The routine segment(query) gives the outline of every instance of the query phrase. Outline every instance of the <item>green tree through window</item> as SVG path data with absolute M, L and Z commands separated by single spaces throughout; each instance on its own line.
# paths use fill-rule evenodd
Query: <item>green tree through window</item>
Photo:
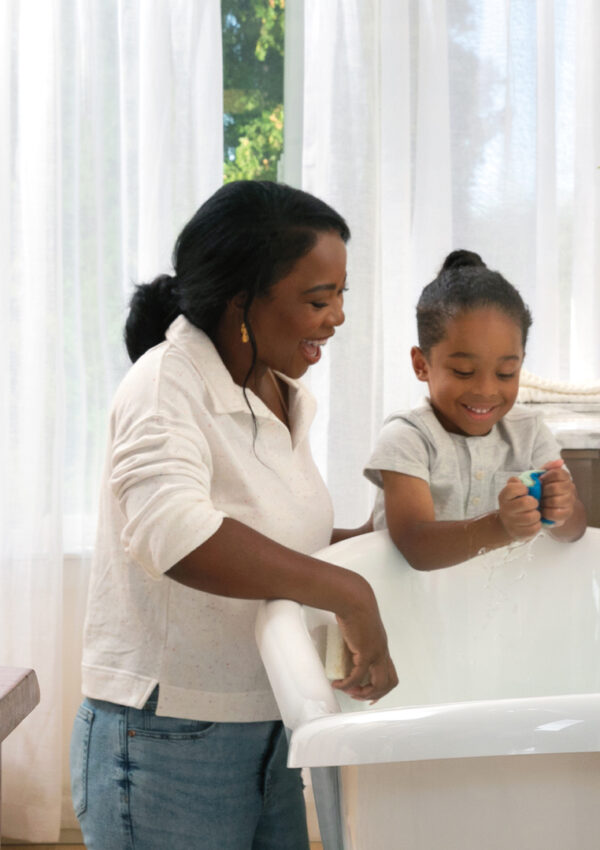
M 283 84 L 284 16 L 285 0 L 222 0 L 223 64 L 224 94 L 224 182 L 239 179 L 277 179 L 277 166 L 283 150 Z

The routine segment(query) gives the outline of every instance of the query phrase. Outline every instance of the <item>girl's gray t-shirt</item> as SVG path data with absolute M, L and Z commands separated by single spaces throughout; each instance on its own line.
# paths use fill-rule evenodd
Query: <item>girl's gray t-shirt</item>
M 433 499 L 436 520 L 461 520 L 481 515 L 498 508 L 498 496 L 509 478 L 530 469 L 541 468 L 546 462 L 560 458 L 560 447 L 538 412 L 516 405 L 487 435 L 468 437 L 447 432 L 439 422 L 428 400 L 424 400 L 423 404 L 413 410 L 393 413 L 386 420 L 364 472 L 365 476 L 378 487 L 374 511 L 374 528 L 379 529 L 386 527 L 381 470 L 397 472 L 423 479 L 429 484 Z

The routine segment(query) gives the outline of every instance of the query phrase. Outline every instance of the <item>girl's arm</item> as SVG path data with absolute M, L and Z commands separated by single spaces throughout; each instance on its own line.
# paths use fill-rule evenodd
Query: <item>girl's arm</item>
M 430 487 L 424 480 L 404 474 L 382 470 L 387 525 L 392 539 L 412 567 L 421 570 L 431 570 L 458 564 L 475 556 L 483 550 L 490 550 L 502 547 L 517 539 L 525 539 L 533 536 L 541 529 L 540 516 L 535 498 L 527 495 L 527 487 L 516 479 L 511 479 L 501 493 L 499 510 L 471 519 L 456 521 L 436 521 Z
M 168 571 L 167 575 L 185 585 L 205 592 L 242 599 L 269 599 L 282 598 L 334 612 L 352 656 L 352 668 L 348 677 L 333 684 L 356 698 L 374 700 L 384 695 L 399 682 L 387 646 L 387 639 L 373 591 L 368 582 L 354 572 L 288 549 L 236 520 L 225 518 L 217 532 Z

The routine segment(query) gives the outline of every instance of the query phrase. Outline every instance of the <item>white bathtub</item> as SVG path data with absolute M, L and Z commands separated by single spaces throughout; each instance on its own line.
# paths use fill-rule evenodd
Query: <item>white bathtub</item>
M 332 615 L 283 600 L 263 603 L 257 622 L 257 641 L 287 728 L 291 731 L 289 766 L 310 767 L 324 848 L 333 850 L 598 850 L 600 845 L 600 530 L 591 529 L 575 544 L 558 544 L 543 534 L 530 544 L 483 555 L 457 567 L 426 573 L 410 568 L 382 531 L 331 546 L 318 556 L 363 574 L 375 589 L 401 683 L 374 707 L 354 701 L 330 688 L 318 650 Z

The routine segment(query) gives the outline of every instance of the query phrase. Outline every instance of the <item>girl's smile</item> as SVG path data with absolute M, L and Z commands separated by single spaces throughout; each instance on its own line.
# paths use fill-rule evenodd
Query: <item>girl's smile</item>
M 468 436 L 484 436 L 511 409 L 517 398 L 520 370 L 524 356 L 521 327 L 514 319 L 495 307 L 480 307 L 460 314 L 447 320 L 445 338 L 432 347 L 427 357 L 415 346 L 410 353 L 417 378 L 428 383 L 431 404 L 440 422 L 447 431 Z

